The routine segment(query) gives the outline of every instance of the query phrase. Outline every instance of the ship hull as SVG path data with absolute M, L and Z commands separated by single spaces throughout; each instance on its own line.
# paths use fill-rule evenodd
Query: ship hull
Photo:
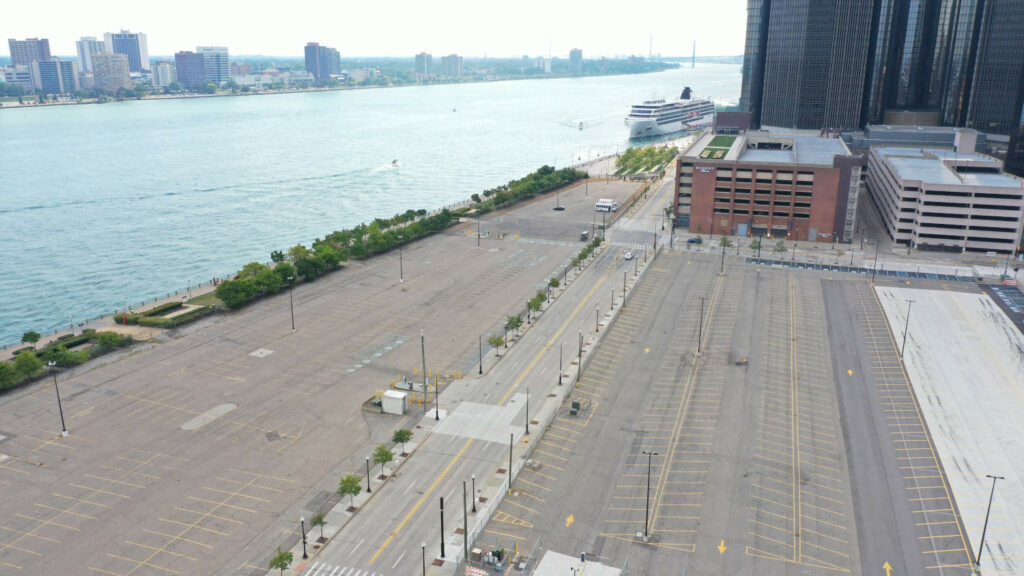
M 629 127 L 629 139 L 636 139 L 653 138 L 672 134 L 693 132 L 702 129 L 712 127 L 714 120 L 714 115 L 706 115 L 700 117 L 690 118 L 683 120 L 660 124 L 654 119 L 644 119 L 640 120 L 628 119 L 627 123 Z

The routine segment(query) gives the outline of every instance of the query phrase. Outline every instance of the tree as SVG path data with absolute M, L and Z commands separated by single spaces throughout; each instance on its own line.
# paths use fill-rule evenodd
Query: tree
M 784 240 L 779 240 L 776 244 L 774 248 L 774 252 L 779 253 L 783 253 L 787 251 Z
M 521 328 L 523 321 L 520 315 L 511 315 L 507 317 L 504 327 L 507 331 L 517 331 Z
M 289 285 L 294 283 L 296 274 L 295 269 L 289 262 L 278 262 L 273 270 L 275 274 L 277 274 L 285 285 Z
M 43 364 L 33 351 L 29 350 L 23 350 L 15 356 L 14 367 L 15 371 L 25 377 L 30 376 L 42 368 Z
M 475 193 L 471 194 L 471 198 L 474 202 L 479 203 L 481 202 L 481 198 L 479 194 Z
M 726 236 L 722 236 L 719 241 L 719 245 L 724 249 L 732 246 L 733 245 L 730 238 Z
M 402 456 L 408 456 L 404 445 L 411 440 L 413 436 L 413 431 L 406 429 L 399 429 L 394 432 L 392 441 L 397 444 L 402 444 Z
M 528 309 L 533 312 L 539 311 L 545 298 L 543 294 L 539 294 L 533 298 L 528 301 Z
M 320 536 L 318 542 L 322 543 L 326 541 L 323 535 L 323 527 L 327 524 L 323 513 L 318 513 L 310 519 L 310 528 L 320 526 Z
M 490 346 L 496 350 L 496 355 L 500 356 L 500 348 L 504 342 L 504 336 L 495 334 L 488 337 L 487 341 Z
M 24 333 L 22 339 L 22 343 L 31 343 L 34 350 L 35 344 L 41 339 L 41 335 L 37 332 L 33 331 L 29 331 Z
M 275 263 L 279 263 L 284 261 L 285 257 L 283 252 L 279 250 L 275 250 L 270 253 L 271 260 Z
M 551 288 L 558 288 L 560 284 L 559 280 L 557 278 L 553 277 L 549 279 L 548 284 Z
M 384 469 L 384 465 L 392 461 L 394 457 L 394 453 L 382 444 L 374 450 L 373 458 L 375 463 L 381 464 L 382 470 L 381 475 L 381 479 L 385 478 Z
M 340 479 L 337 493 L 339 496 L 350 495 L 350 507 L 354 509 L 354 496 L 359 494 L 362 489 L 359 477 L 349 474 Z
M 17 379 L 18 375 L 16 370 L 10 363 L 4 362 L 0 362 L 0 390 L 13 386 Z
M 242 306 L 253 299 L 256 295 L 257 290 L 254 282 L 247 279 L 232 280 L 226 281 L 219 284 L 215 291 L 216 296 L 230 308 L 238 308 Z
M 293 560 L 293 554 L 289 551 L 282 551 L 279 545 L 277 549 L 277 554 L 270 560 L 269 567 L 271 569 L 279 569 L 282 576 L 284 570 L 289 568 Z
M 761 246 L 761 240 L 759 239 L 755 239 L 750 242 L 749 247 L 752 250 L 760 250 Z

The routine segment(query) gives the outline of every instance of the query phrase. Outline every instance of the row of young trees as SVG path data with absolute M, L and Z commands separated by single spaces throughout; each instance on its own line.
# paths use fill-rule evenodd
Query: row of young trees
M 631 174 L 639 172 L 651 171 L 673 160 L 678 153 L 677 148 L 670 146 L 657 146 L 651 145 L 649 146 L 628 148 L 625 152 L 616 159 L 617 174 Z
M 16 355 L 13 362 L 0 362 L 0 390 L 17 386 L 39 375 L 45 366 L 50 362 L 59 367 L 68 367 L 81 364 L 93 358 L 119 348 L 129 346 L 133 341 L 132 336 L 123 336 L 114 332 L 97 332 L 88 328 L 82 335 L 57 341 L 39 350 L 35 350 L 35 344 L 41 339 L 41 335 L 36 331 L 25 332 L 21 342 L 33 344 L 33 349 L 23 349 Z M 93 345 L 83 350 L 68 350 L 85 343 L 95 341 Z
M 565 168 L 557 170 L 550 166 L 544 165 L 536 171 L 522 178 L 483 192 L 483 197 L 476 193 L 471 196 L 472 200 L 478 204 L 476 208 L 481 214 L 516 203 L 550 191 L 587 177 L 588 173 L 570 168 Z
M 340 479 L 336 493 L 340 496 L 350 496 L 350 511 L 354 509 L 354 497 L 362 492 L 362 482 L 360 477 L 352 474 L 347 474 Z M 294 558 L 293 554 L 289 551 L 284 551 L 278 546 L 277 553 L 270 561 L 269 568 L 280 570 L 280 573 L 289 568 Z M 384 478 L 384 465 L 394 460 L 394 452 L 383 444 L 375 448 L 373 457 L 374 463 L 381 465 L 381 477 Z M 391 438 L 394 444 L 403 444 L 402 456 L 407 456 L 404 445 L 413 438 L 413 431 L 406 429 L 397 429 Z M 309 522 L 311 528 L 320 527 L 319 544 L 327 541 L 323 534 L 323 527 L 327 524 L 324 514 L 319 513 L 310 518 Z

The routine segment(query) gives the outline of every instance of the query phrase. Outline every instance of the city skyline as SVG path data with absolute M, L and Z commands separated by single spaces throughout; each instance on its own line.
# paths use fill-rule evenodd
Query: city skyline
M 624 27 L 615 14 L 622 6 L 587 3 L 551 4 L 534 0 L 491 8 L 486 16 L 478 16 L 479 8 L 465 0 L 451 0 L 428 4 L 401 2 L 384 9 L 378 5 L 340 6 L 321 1 L 301 11 L 277 13 L 235 11 L 233 7 L 186 0 L 174 12 L 118 0 L 86 5 L 68 0 L 58 0 L 45 6 L 13 5 L 5 10 L 5 31 L 8 38 L 49 38 L 53 55 L 75 56 L 75 41 L 84 36 L 101 36 L 124 29 L 147 34 L 151 55 L 171 55 L 190 46 L 207 45 L 229 46 L 231 53 L 302 58 L 305 43 L 314 41 L 337 48 L 343 57 L 408 57 L 424 51 L 436 54 L 458 53 L 468 58 L 489 57 L 553 56 L 568 57 L 570 48 L 582 48 L 585 59 L 654 53 L 666 56 L 690 56 L 694 40 L 700 55 L 726 56 L 743 54 L 747 0 L 724 0 L 716 4 L 714 19 L 688 18 L 700 5 L 696 2 L 676 3 L 665 0 L 654 0 L 644 11 L 663 16 L 640 25 Z M 206 15 L 200 21 L 189 17 L 192 6 Z M 381 26 L 345 25 L 357 22 L 380 22 Z M 312 21 L 306 17 L 311 10 L 320 16 Z M 55 12 L 67 15 L 58 20 L 51 17 Z M 9 56 L 6 45 L 0 55 Z M 678 18 L 663 17 L 676 13 Z

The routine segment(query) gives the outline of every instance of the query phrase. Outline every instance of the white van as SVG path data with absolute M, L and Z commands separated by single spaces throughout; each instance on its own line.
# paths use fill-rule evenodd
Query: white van
M 619 204 L 610 199 L 600 199 L 595 205 L 595 211 L 606 212 L 615 212 L 619 208 Z

